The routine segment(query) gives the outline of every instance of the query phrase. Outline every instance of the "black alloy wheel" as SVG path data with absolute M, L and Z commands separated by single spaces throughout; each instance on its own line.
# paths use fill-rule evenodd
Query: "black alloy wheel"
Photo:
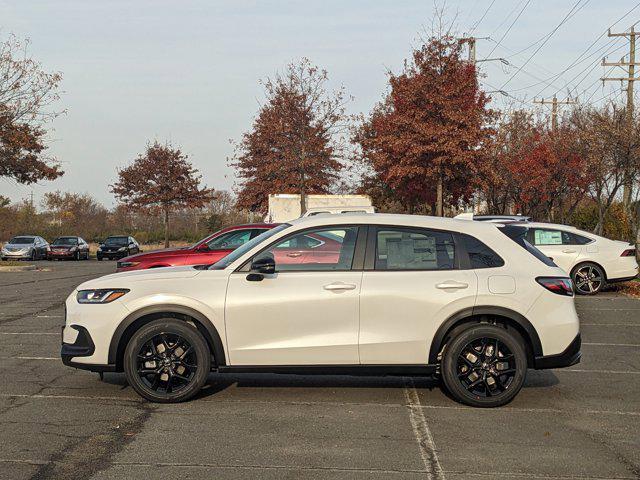
M 494 407 L 506 404 L 519 392 L 525 379 L 527 364 L 524 342 L 518 333 L 512 329 L 490 324 L 476 324 L 455 333 L 445 348 L 442 366 L 442 375 L 445 386 L 456 400 L 469 405 L 481 407 Z
M 583 295 L 593 295 L 598 293 L 603 287 L 605 283 L 605 277 L 601 268 L 594 264 L 585 264 L 577 266 L 572 275 L 576 293 Z
M 198 393 L 206 381 L 211 365 L 211 356 L 205 339 L 195 327 L 183 321 L 168 318 L 150 322 L 136 331 L 127 346 L 125 353 L 125 373 L 130 384 L 140 395 L 151 401 L 163 403 L 183 402 Z

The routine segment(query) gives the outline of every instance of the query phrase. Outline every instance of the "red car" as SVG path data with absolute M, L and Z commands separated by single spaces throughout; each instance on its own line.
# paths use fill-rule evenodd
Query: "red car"
M 278 225 L 261 223 L 259 224 L 249 224 L 230 227 L 218 231 L 195 244 L 189 247 L 157 250 L 138 254 L 126 257 L 117 262 L 117 272 L 162 267 L 175 266 L 212 264 L 256 236 Z

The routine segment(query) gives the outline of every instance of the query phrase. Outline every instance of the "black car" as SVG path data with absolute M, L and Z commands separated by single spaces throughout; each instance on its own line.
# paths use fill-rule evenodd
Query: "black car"
M 96 256 L 100 262 L 103 258 L 112 259 L 117 259 L 141 252 L 138 242 L 133 237 L 129 236 L 111 236 L 99 245 Z
M 47 256 L 47 260 L 58 259 L 89 260 L 89 246 L 85 240 L 80 237 L 74 236 L 64 236 L 56 238 L 50 245 L 50 248 Z

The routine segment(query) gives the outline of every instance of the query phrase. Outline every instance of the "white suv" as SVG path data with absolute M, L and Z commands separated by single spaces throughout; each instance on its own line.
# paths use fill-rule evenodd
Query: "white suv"
M 638 276 L 638 266 L 635 246 L 627 242 L 611 240 L 570 226 L 546 223 L 528 222 L 522 222 L 517 225 L 528 230 L 526 239 L 550 258 L 560 267 L 571 276 L 577 293 L 583 295 L 592 295 L 598 293 L 606 283 L 613 283 L 627 281 Z
M 346 216 L 322 215 L 298 219 L 261 234 L 212 266 L 165 268 L 111 274 L 82 284 L 68 297 L 61 355 L 66 365 L 96 371 L 124 371 L 131 386 L 142 396 L 157 403 L 188 400 L 202 388 L 210 371 L 399 375 L 440 375 L 448 391 L 462 403 L 486 407 L 506 404 L 520 391 L 528 368 L 553 368 L 573 365 L 580 360 L 580 336 L 571 280 L 522 236 L 523 229 L 487 223 L 421 216 L 356 214 Z

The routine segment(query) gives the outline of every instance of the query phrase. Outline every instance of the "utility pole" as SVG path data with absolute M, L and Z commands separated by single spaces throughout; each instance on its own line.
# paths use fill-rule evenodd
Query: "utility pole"
M 477 60 L 476 53 L 476 44 L 477 40 L 486 40 L 491 37 L 463 37 L 458 40 L 468 44 L 468 62 L 475 64 L 482 62 L 495 61 L 499 61 L 506 65 L 509 65 L 509 62 L 505 59 L 501 57 L 492 58 L 488 58 Z
M 551 104 L 552 108 L 551 121 L 551 125 L 552 131 L 556 131 L 558 122 L 557 121 L 558 105 L 563 104 L 561 105 L 566 105 L 575 104 L 576 102 L 570 99 L 567 99 L 562 101 L 558 101 L 555 93 L 551 100 L 545 100 L 544 98 L 540 100 L 533 100 L 533 103 L 535 103 L 543 105 L 547 104 Z
M 602 66 L 618 66 L 626 69 L 628 74 L 627 77 L 604 77 L 600 79 L 604 82 L 609 81 L 614 81 L 627 82 L 627 127 L 630 143 L 633 129 L 634 91 L 634 82 L 638 80 L 635 76 L 635 66 L 640 64 L 636 62 L 635 53 L 636 37 L 639 32 L 635 32 L 633 25 L 628 32 L 612 33 L 609 28 L 608 37 L 629 37 L 629 61 L 625 63 L 624 57 L 618 62 L 608 62 L 603 57 Z M 626 212 L 631 213 L 631 209 L 633 186 L 631 172 L 626 171 L 623 187 L 623 204 Z

